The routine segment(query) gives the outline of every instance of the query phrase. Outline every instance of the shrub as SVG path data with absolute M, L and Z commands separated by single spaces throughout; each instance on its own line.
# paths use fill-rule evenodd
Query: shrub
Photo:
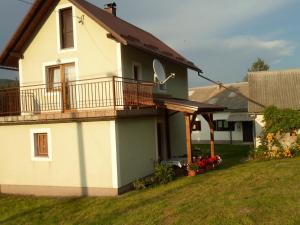
M 152 186 L 156 183 L 155 181 L 155 177 L 153 176 L 147 176 L 149 177 L 142 178 L 137 180 L 133 182 L 133 185 L 134 189 L 138 190 L 145 189 Z
M 158 184 L 165 184 L 175 179 L 175 173 L 173 168 L 172 167 L 172 166 L 160 164 L 156 164 L 154 170 L 154 174 L 155 180 L 156 180 Z
M 134 189 L 139 190 L 147 188 L 146 187 L 145 183 L 143 179 L 138 179 L 137 181 L 136 179 L 133 183 L 133 185 Z
M 268 160 L 273 159 L 290 158 L 296 156 L 300 154 L 300 141 L 299 134 L 296 138 L 296 141 L 293 137 L 300 128 L 300 112 L 290 109 L 279 109 L 273 106 L 272 106 L 265 109 L 264 114 L 264 121 L 265 123 L 264 132 L 260 140 L 262 144 L 251 152 L 250 157 L 254 159 L 266 159 Z M 292 137 L 289 136 L 292 135 Z
M 154 175 L 139 179 L 133 182 L 133 185 L 134 189 L 138 190 L 145 189 L 149 187 L 151 187 L 157 184 L 164 184 L 168 183 L 173 180 L 174 180 L 175 176 L 175 174 L 174 170 L 171 166 L 157 163 L 155 166 L 154 171 Z
M 199 166 L 197 165 L 198 164 L 192 163 L 188 165 L 188 170 L 195 171 L 197 171 L 199 168 Z
M 274 106 L 272 106 L 265 109 L 264 112 L 265 129 L 266 133 L 279 133 L 277 132 L 284 133 L 289 133 L 298 129 L 300 129 L 300 112 L 295 110 L 289 109 L 279 109 Z

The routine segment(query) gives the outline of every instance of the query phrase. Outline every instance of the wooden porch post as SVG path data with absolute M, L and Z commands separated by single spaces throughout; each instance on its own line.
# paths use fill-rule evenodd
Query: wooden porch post
M 211 138 L 210 142 L 211 152 L 211 157 L 215 157 L 215 149 L 214 134 L 214 126 L 213 121 L 212 114 L 209 115 L 211 118 L 209 125 L 210 129 L 210 140 Z
M 191 139 L 191 127 L 190 114 L 186 113 L 184 114 L 185 118 L 186 132 L 186 137 L 187 153 L 187 159 L 189 164 L 192 163 L 192 156 Z
M 212 113 L 208 113 L 206 114 L 202 114 L 202 115 L 207 122 L 208 122 L 210 130 L 210 145 L 211 157 L 215 157 L 215 149 L 214 134 L 214 130 L 213 115 Z

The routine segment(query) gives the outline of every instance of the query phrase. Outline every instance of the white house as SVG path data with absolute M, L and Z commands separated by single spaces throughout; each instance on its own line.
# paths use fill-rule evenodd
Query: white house
M 226 108 L 223 112 L 215 112 L 213 116 L 215 132 L 215 139 L 216 143 L 249 143 L 253 142 L 253 120 L 248 113 L 248 99 L 237 94 L 239 93 L 247 97 L 248 95 L 248 82 L 241 82 L 239 83 L 233 83 L 224 85 L 229 89 L 223 88 L 217 85 L 193 88 L 189 88 L 189 100 L 198 101 L 206 103 L 220 105 Z M 200 114 L 197 119 L 196 125 L 192 134 L 192 139 L 194 143 L 208 143 L 210 139 L 210 130 L 207 122 Z

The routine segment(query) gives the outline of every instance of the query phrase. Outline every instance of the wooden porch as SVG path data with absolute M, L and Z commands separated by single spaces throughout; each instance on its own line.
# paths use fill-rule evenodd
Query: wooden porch
M 187 153 L 187 160 L 188 164 L 192 163 L 192 145 L 191 138 L 192 128 L 195 122 L 198 115 L 202 115 L 209 125 L 210 129 L 210 143 L 211 157 L 215 156 L 214 130 L 213 113 L 218 111 L 222 111 L 226 108 L 224 107 L 210 104 L 206 104 L 198 102 L 181 99 L 161 97 L 154 100 L 159 106 L 168 110 L 172 110 L 173 114 L 178 113 L 183 113 L 185 118 L 186 141 Z

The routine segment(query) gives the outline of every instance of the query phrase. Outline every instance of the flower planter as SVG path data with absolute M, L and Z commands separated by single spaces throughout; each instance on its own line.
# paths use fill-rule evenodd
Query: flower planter
M 188 170 L 188 176 L 191 177 L 198 175 L 197 174 L 197 172 L 193 170 Z
M 214 169 L 214 165 L 207 165 L 206 168 L 208 170 L 213 170 Z

